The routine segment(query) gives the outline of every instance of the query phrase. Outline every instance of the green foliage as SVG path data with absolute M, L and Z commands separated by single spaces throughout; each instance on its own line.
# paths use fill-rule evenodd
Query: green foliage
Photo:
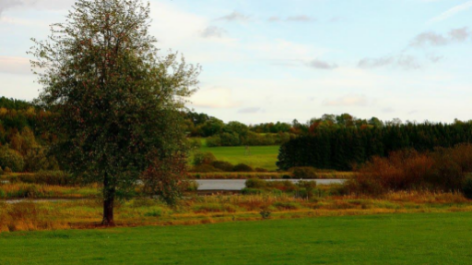
M 23 158 L 20 153 L 14 150 L 4 147 L 0 147 L 0 166 L 4 168 L 6 173 L 9 173 L 7 169 L 8 169 L 14 172 L 22 172 L 24 167 L 24 162 Z
M 212 166 L 215 168 L 216 168 L 225 172 L 229 172 L 233 171 L 233 164 L 229 163 L 230 162 L 215 160 L 217 161 L 212 162 Z
M 213 135 L 215 136 L 208 137 L 206 140 L 207 147 L 219 147 L 223 144 L 221 144 L 221 139 L 219 135 Z
M 53 30 L 47 41 L 36 41 L 30 53 L 37 59 L 32 63 L 43 89 L 36 103 L 41 108 L 50 110 L 55 115 L 46 121 L 49 128 L 53 128 L 59 136 L 53 150 L 60 154 L 56 156 L 64 167 L 74 175 L 103 183 L 104 207 L 104 224 L 113 224 L 113 205 L 115 196 L 133 194 L 135 184 L 144 171 L 148 170 L 146 185 L 157 185 L 148 189 L 157 193 L 168 203 L 174 203 L 179 192 L 177 183 L 181 177 L 180 162 L 172 163 L 164 167 L 161 162 L 179 160 L 186 151 L 184 118 L 181 114 L 186 98 L 191 95 L 198 83 L 197 77 L 201 68 L 186 64 L 185 60 L 176 53 L 163 55 L 155 45 L 156 38 L 149 35 L 150 7 L 139 0 L 115 0 L 111 1 L 91 0 L 77 0 L 65 22 L 55 25 L 62 30 Z M 174 171 L 170 165 L 180 167 Z M 155 181 L 148 180 L 155 176 Z
M 40 171 L 34 174 L 21 174 L 17 176 L 17 180 L 25 183 L 38 184 L 56 185 L 61 186 L 69 186 L 77 184 L 77 179 L 71 177 L 71 175 L 61 171 Z
M 263 189 L 267 187 L 268 182 L 264 180 L 258 179 L 253 179 L 255 178 L 246 180 L 245 184 L 246 188 L 253 189 Z
M 214 167 L 214 166 L 206 164 L 201 164 L 203 165 L 200 165 L 192 167 L 191 171 L 193 172 L 204 173 L 208 173 L 223 172 L 222 170 Z
M 313 198 L 315 194 L 315 190 L 317 185 L 316 182 L 312 181 L 301 181 L 296 184 L 300 187 L 299 193 L 300 197 L 304 198 L 309 199 L 309 200 Z
M 311 167 L 295 167 L 290 169 L 293 175 L 293 178 L 298 179 L 314 179 L 318 178 L 317 174 L 316 169 L 315 169 Z
M 386 126 L 366 126 L 359 126 L 345 117 L 340 117 L 338 122 L 344 124 L 343 126 L 313 129 L 312 134 L 292 139 L 281 146 L 277 164 L 279 169 L 286 170 L 292 167 L 300 167 L 309 166 L 321 169 L 333 169 L 343 171 L 348 171 L 364 163 L 374 156 L 384 157 L 394 151 L 411 148 L 420 152 L 433 150 L 438 147 L 452 147 L 461 143 L 472 143 L 472 123 L 438 124 L 425 123 L 421 124 L 399 124 L 393 123 Z
M 268 210 L 262 210 L 260 213 L 262 219 L 270 219 L 271 215 L 271 212 Z
M 236 165 L 232 168 L 233 173 L 234 172 L 253 172 L 254 170 L 251 166 L 241 163 Z
M 195 166 L 206 165 L 210 165 L 214 162 L 216 161 L 216 157 L 210 152 L 198 152 L 194 154 L 193 161 L 193 165 Z

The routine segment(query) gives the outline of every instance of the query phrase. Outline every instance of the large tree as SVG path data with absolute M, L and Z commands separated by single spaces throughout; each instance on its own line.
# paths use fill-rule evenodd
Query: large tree
M 175 179 L 184 167 L 186 154 L 184 133 L 180 126 L 182 119 L 181 111 L 188 96 L 196 89 L 199 67 L 186 64 L 183 58 L 174 53 L 162 55 L 155 45 L 156 39 L 149 34 L 150 18 L 150 7 L 139 0 L 77 0 L 63 23 L 51 25 L 51 35 L 44 41 L 32 40 L 36 43 L 31 52 L 37 59 L 31 63 L 44 89 L 37 100 L 38 105 L 49 110 L 54 114 L 48 125 L 50 130 L 57 135 L 56 149 L 61 153 L 60 159 L 64 167 L 82 179 L 103 183 L 103 225 L 114 225 L 113 206 L 116 197 L 129 195 L 142 176 L 145 183 L 153 186 L 148 190 L 159 191 L 165 196 L 173 196 L 178 183 Z

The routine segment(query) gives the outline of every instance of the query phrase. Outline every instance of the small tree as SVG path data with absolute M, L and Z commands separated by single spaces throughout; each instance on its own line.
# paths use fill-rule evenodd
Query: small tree
M 54 113 L 48 125 L 58 137 L 54 149 L 60 153 L 61 165 L 81 179 L 103 183 L 103 225 L 114 225 L 113 208 L 115 197 L 129 195 L 143 173 L 147 171 L 145 184 L 161 186 L 171 183 L 164 188 L 176 189 L 175 181 L 149 181 L 149 177 L 166 177 L 168 172 L 173 172 L 173 166 L 180 167 L 181 163 L 172 163 L 164 167 L 161 161 L 174 161 L 186 156 L 184 133 L 180 126 L 182 119 L 181 111 L 188 96 L 193 93 L 200 67 L 187 64 L 176 54 L 161 56 L 154 44 L 157 40 L 148 34 L 150 8 L 139 0 L 78 0 L 67 17 L 66 22 L 52 25 L 51 34 L 46 41 L 36 41 L 31 53 L 37 58 L 32 63 L 43 89 L 37 101 L 38 105 Z M 166 190 L 165 194 L 177 194 Z

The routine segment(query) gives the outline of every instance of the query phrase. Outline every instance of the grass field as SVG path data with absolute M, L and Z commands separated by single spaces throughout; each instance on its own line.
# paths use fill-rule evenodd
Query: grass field
M 429 214 L 408 214 L 312 218 L 292 220 L 271 220 L 252 222 L 238 222 L 193 226 L 148 227 L 100 230 L 73 230 L 65 231 L 8 233 L 0 234 L 0 265 L 59 264 L 198 264 L 271 264 L 416 264 L 472 264 L 472 255 L 470 250 L 472 246 L 471 233 L 472 213 Z
M 217 159 L 229 162 L 233 164 L 237 164 L 242 163 L 252 166 L 254 168 L 263 168 L 269 170 L 276 170 L 277 168 L 276 164 L 279 151 L 279 146 L 253 146 L 249 147 L 249 154 L 245 146 L 240 146 L 236 147 L 216 147 L 212 148 L 208 147 L 203 147 L 198 150 L 204 152 L 210 152 L 214 154 Z

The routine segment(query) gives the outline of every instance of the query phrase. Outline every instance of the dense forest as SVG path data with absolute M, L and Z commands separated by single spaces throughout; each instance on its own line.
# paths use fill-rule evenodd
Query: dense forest
M 452 124 L 437 124 L 427 123 L 417 124 L 413 123 L 403 124 L 391 124 L 383 126 L 327 129 L 320 128 L 313 130 L 308 134 L 298 137 L 282 145 L 280 151 L 278 165 L 279 169 L 287 169 L 292 167 L 307 166 L 323 169 L 350 170 L 355 166 L 363 163 L 374 156 L 386 157 L 392 151 L 404 149 L 413 149 L 417 151 L 430 151 L 440 147 L 453 147 L 459 143 L 472 143 L 472 123 L 456 121 Z

